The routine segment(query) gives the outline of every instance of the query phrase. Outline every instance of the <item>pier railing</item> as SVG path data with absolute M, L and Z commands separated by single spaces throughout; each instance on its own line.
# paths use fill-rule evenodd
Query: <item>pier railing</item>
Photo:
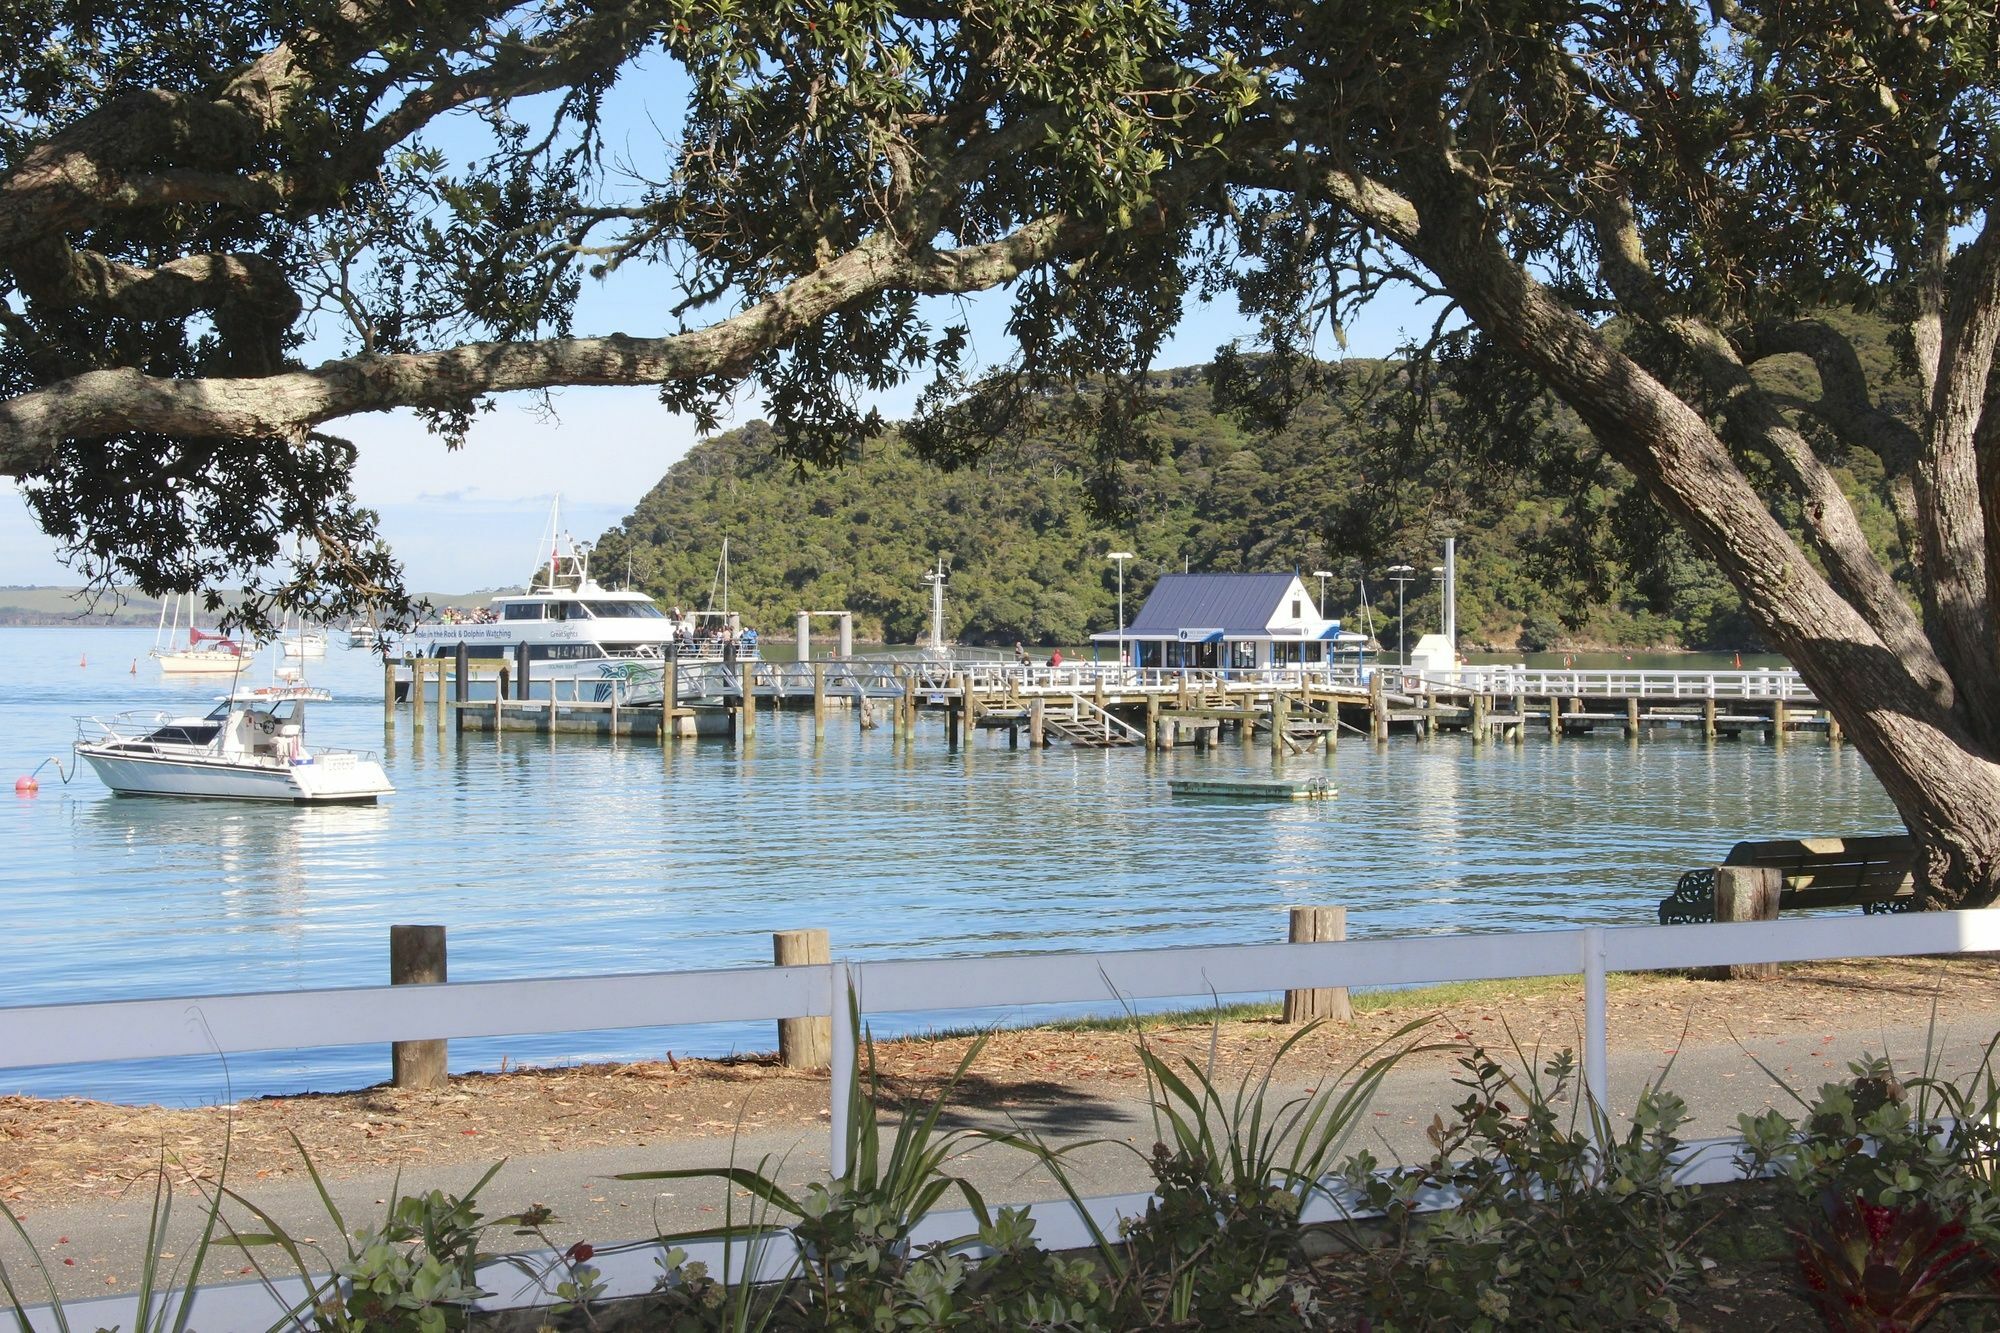
M 1407 692 L 1607 698 L 1664 698 L 1771 701 L 1814 703 L 1816 696 L 1794 669 L 1766 669 L 1697 671 L 1542 668 L 1496 665 L 1462 667 L 1452 672 L 1399 672 L 1398 681 Z
M 1583 1084 L 1599 1105 L 1608 1107 L 1609 1034 L 1605 979 L 1613 972 L 1854 958 L 2000 951 L 2000 909 L 1877 916 L 1848 915 L 1775 921 L 1351 939 L 1333 942 L 836 962 L 815 965 L 174 997 L 0 1008 L 0 1068 L 82 1065 L 112 1061 L 375 1043 L 820 1017 L 834 1018 L 829 1102 L 832 1170 L 844 1171 L 849 1099 L 856 1068 L 854 1038 L 846 1013 L 936 1013 L 996 1007 L 1213 997 L 1339 986 L 1403 986 L 1445 981 L 1582 975 Z M 232 1327 L 231 1302 L 266 1302 L 297 1287 L 280 1283 L 276 1290 L 222 1286 L 203 1306 L 202 1327 Z M 643 1292 L 657 1274 L 648 1260 L 619 1273 L 613 1276 L 613 1295 Z M 114 1299 L 71 1310 L 71 1320 L 115 1316 Z M 1081 1206 L 1130 1204 L 1124 1196 Z

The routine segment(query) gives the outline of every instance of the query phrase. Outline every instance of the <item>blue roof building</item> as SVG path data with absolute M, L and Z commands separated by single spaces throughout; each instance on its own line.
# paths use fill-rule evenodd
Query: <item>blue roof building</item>
M 1228 669 L 1249 669 L 1330 663 L 1335 646 L 1351 654 L 1362 644 L 1362 635 L 1343 634 L 1339 620 L 1325 619 L 1297 573 L 1171 573 L 1162 576 L 1122 637 L 1132 665 L 1140 667 Z M 1117 646 L 1121 636 L 1115 631 L 1092 635 L 1094 643 Z

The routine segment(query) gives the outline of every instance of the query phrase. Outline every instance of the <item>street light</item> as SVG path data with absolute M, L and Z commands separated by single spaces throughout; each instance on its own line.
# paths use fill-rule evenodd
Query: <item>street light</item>
M 1404 611 L 1405 599 L 1405 585 L 1412 580 L 1416 570 L 1408 564 L 1398 564 L 1388 568 L 1384 573 L 1398 586 L 1398 633 L 1399 665 L 1407 666 Z
M 1118 635 L 1119 659 L 1121 667 L 1126 664 L 1124 603 L 1123 596 L 1123 577 L 1124 563 L 1135 557 L 1134 553 L 1127 551 L 1115 551 L 1107 554 L 1107 558 L 1115 563 L 1118 571 Z
M 1325 581 L 1333 575 L 1332 571 L 1316 570 L 1311 572 L 1318 581 L 1318 615 L 1321 620 L 1327 619 L 1324 610 L 1324 595 Z

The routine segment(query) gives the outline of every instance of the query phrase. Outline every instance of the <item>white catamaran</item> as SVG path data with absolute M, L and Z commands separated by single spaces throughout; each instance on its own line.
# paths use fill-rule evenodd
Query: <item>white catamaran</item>
M 683 661 L 720 660 L 731 655 L 747 661 L 757 657 L 757 632 L 742 626 L 738 616 L 728 611 L 725 590 L 721 608 L 697 612 L 665 611 L 637 590 L 604 588 L 591 577 L 588 565 L 589 548 L 561 530 L 559 508 L 552 509 L 535 575 L 523 590 L 493 597 L 487 606 L 469 614 L 452 611 L 416 627 L 400 640 L 404 660 L 453 657 L 462 644 L 470 661 L 513 662 L 524 648 L 535 692 L 544 695 L 551 682 L 596 682 L 656 680 L 661 665 L 676 648 Z M 726 589 L 727 543 L 717 581 Z

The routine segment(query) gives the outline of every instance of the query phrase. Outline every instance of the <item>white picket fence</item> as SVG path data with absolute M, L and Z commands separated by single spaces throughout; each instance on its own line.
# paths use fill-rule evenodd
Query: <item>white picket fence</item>
M 1239 995 L 1332 986 L 1404 986 L 1442 981 L 1583 975 L 1583 1067 L 1589 1093 L 1606 1105 L 1608 1053 L 1605 983 L 1607 973 L 1733 964 L 2000 951 L 2000 909 L 1973 911 L 1786 919 L 1782 921 L 1351 939 L 1346 941 L 832 963 L 820 965 L 200 996 L 0 1008 L 0 1068 L 91 1064 L 118 1060 L 361 1044 L 846 1015 L 851 1002 L 860 1013 L 934 1013 L 998 1007 Z M 198 1326 L 206 1332 L 268 1326 L 304 1288 L 236 1284 L 205 1289 Z M 851 1025 L 835 1020 L 830 1106 L 832 1170 L 842 1171 L 854 1056 Z M 70 1309 L 72 1327 L 131 1326 L 131 1302 L 109 1297 Z M 613 1290 L 645 1291 L 655 1271 L 648 1261 L 620 1264 Z M 1042 1234 L 1050 1244 L 1081 1243 L 1080 1221 L 1042 1218 Z M 1144 1202 L 1114 1197 L 1086 1205 L 1107 1218 Z M 1727 1159 L 1729 1143 L 1705 1146 Z

